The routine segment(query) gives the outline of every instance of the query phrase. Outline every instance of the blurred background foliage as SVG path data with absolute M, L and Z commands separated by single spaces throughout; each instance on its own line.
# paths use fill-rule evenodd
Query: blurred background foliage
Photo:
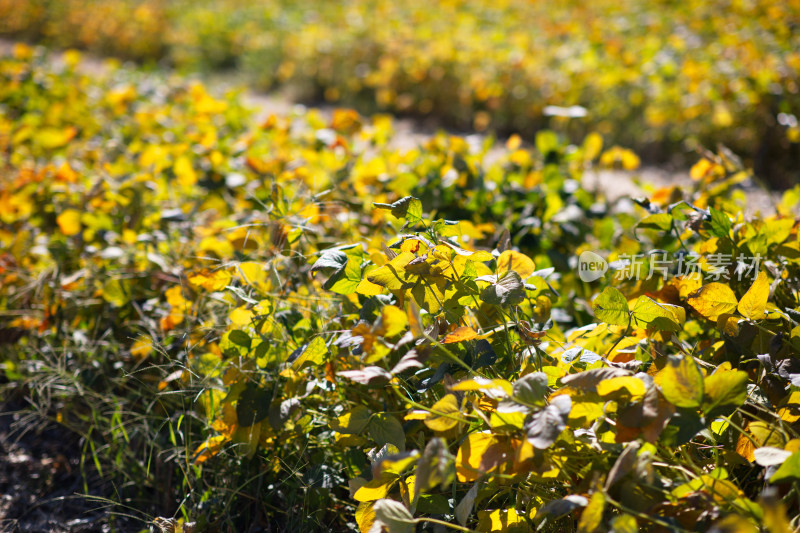
M 346 2 L 207 0 L 0 0 L 0 34 L 193 70 L 237 69 L 253 86 L 264 90 L 287 85 L 296 99 L 353 106 L 366 113 L 381 111 L 435 118 L 440 125 L 460 129 L 529 135 L 545 127 L 567 133 L 574 142 L 592 130 L 636 150 L 649 162 L 687 164 L 687 153 L 700 146 L 723 144 L 745 157 L 747 163 L 781 189 L 797 181 L 800 131 L 797 121 L 800 108 L 800 1 L 774 2 L 768 0 L 693 2 L 618 0 L 548 2 L 468 0 L 405 3 L 386 0 L 350 0 Z

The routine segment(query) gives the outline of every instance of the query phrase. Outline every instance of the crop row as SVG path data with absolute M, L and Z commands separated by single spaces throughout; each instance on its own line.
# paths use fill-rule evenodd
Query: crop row
M 681 157 L 686 147 L 722 143 L 754 162 L 758 171 L 784 186 L 797 176 L 786 170 L 797 161 L 800 60 L 797 26 L 800 18 L 796 2 L 741 1 L 694 3 L 614 1 L 544 3 L 521 0 L 400 3 L 383 0 L 353 0 L 343 3 L 219 0 L 196 2 L 170 1 L 6 0 L 0 3 L 0 33 L 147 61 L 162 61 L 182 67 L 206 69 L 240 67 L 258 87 L 269 88 L 290 83 L 299 96 L 353 106 L 365 112 L 383 111 L 437 117 L 453 127 L 528 134 L 547 127 L 569 134 L 574 142 L 594 130 L 651 158 Z
M 122 480 L 114 496 L 130 508 L 171 516 L 202 530 L 246 529 L 254 523 L 299 531 L 344 530 L 408 532 L 418 524 L 482 531 L 669 529 L 791 530 L 800 475 L 800 367 L 800 236 L 794 212 L 800 197 L 797 189 L 787 192 L 775 211 L 752 220 L 742 216 L 744 197 L 736 188 L 751 175 L 726 153 L 710 154 L 692 167 L 693 187 L 652 190 L 648 199 L 611 201 L 580 183 L 603 166 L 636 167 L 636 155 L 592 133 L 575 145 L 550 130 L 537 133 L 529 149 L 512 137 L 499 158 L 485 158 L 489 145 L 473 147 L 461 137 L 439 134 L 414 150 L 391 149 L 392 120 L 339 109 L 328 118 L 313 110 L 255 121 L 234 95 L 214 96 L 203 86 L 117 68 L 91 76 L 80 73 L 75 52 L 56 63 L 22 45 L 0 62 L 0 150 L 4 155 L 0 196 L 0 298 L 3 338 L 2 373 L 6 390 L 22 391 L 43 414 L 83 434 L 87 462 Z M 579 257 L 611 265 L 590 281 Z

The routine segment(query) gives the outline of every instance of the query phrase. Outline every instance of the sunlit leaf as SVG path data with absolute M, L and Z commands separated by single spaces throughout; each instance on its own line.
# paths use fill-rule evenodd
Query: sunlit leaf
M 81 216 L 80 212 L 74 209 L 67 209 L 59 214 L 56 219 L 58 225 L 62 233 L 67 236 L 77 235 L 81 230 Z
M 327 355 L 329 352 L 326 344 L 324 340 L 321 336 L 317 336 L 309 343 L 298 357 L 291 363 L 291 368 L 295 370 L 299 370 L 307 366 L 317 366 L 324 363 Z
M 410 196 L 407 196 L 391 204 L 373 203 L 374 207 L 382 209 L 387 209 L 391 211 L 392 215 L 398 218 L 406 218 L 410 224 L 414 224 L 419 223 L 422 219 L 422 205 L 419 200 Z
M 658 374 L 657 381 L 661 387 L 664 397 L 675 406 L 685 408 L 700 407 L 704 394 L 704 378 L 699 368 L 693 358 L 689 356 L 679 357 L 670 356 L 665 366 Z
M 500 276 L 510 271 L 515 271 L 521 279 L 527 279 L 535 270 L 535 265 L 532 259 L 521 253 L 511 250 L 505 250 L 497 259 L 497 271 Z
M 610 324 L 625 326 L 629 323 L 629 310 L 627 301 L 620 291 L 612 287 L 606 287 L 592 302 L 593 312 L 598 319 Z
M 460 411 L 457 398 L 454 394 L 447 394 L 431 406 L 431 412 L 424 422 L 427 427 L 435 431 L 443 432 L 449 430 L 458 425 Z
M 475 330 L 468 326 L 462 326 L 447 334 L 442 341 L 443 344 L 461 342 L 471 340 L 478 336 L 478 334 Z
M 738 304 L 738 311 L 747 318 L 753 320 L 759 320 L 765 317 L 765 311 L 769 295 L 769 285 L 766 274 L 762 271 L 758 275 L 752 285 L 744 295 Z
M 616 397 L 621 393 L 633 399 L 638 399 L 643 397 L 646 391 L 645 383 L 637 377 L 631 376 L 620 376 L 604 380 L 599 382 L 596 387 L 597 394 L 602 397 Z
M 373 479 L 360 487 L 352 497 L 359 502 L 366 502 L 378 500 L 387 496 L 399 479 L 397 475 L 387 474 L 375 479 Z
M 604 493 L 598 489 L 591 496 L 587 505 L 582 512 L 578 525 L 578 531 L 581 533 L 591 533 L 599 530 L 602 524 L 606 501 Z
M 647 328 L 663 331 L 680 331 L 682 325 L 685 320 L 685 310 L 680 306 L 656 302 L 652 298 L 643 295 L 639 297 L 634 305 L 632 312 L 633 323 L 636 327 Z
M 719 370 L 704 378 L 704 392 L 703 411 L 710 412 L 719 407 L 737 407 L 742 405 L 747 398 L 748 392 L 747 388 L 749 377 L 746 372 L 737 370 L 725 371 Z
M 705 285 L 689 296 L 687 301 L 699 314 L 712 321 L 716 321 L 720 315 L 733 312 L 737 309 L 738 301 L 731 288 L 724 284 L 715 282 Z
M 475 481 L 483 475 L 494 470 L 501 464 L 510 458 L 510 451 L 505 444 L 490 432 L 478 432 L 468 434 L 459 447 L 456 459 L 456 470 L 459 481 L 464 482 Z
M 210 271 L 205 270 L 188 275 L 188 279 L 190 283 L 211 292 L 220 291 L 230 284 L 231 276 L 227 271 L 223 270 Z

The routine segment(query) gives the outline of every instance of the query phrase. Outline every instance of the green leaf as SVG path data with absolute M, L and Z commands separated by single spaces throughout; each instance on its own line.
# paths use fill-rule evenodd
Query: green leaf
M 685 311 L 682 307 L 674 305 L 656 302 L 650 297 L 642 295 L 637 300 L 632 311 L 633 315 L 633 323 L 635 327 L 642 328 L 642 327 L 660 331 L 680 331 L 682 325 L 685 320 Z
M 367 408 L 361 405 L 356 405 L 349 411 L 344 413 L 335 420 L 331 425 L 332 429 L 344 434 L 360 434 L 367 426 L 371 418 L 371 414 Z
M 533 405 L 540 405 L 544 403 L 544 400 L 549 391 L 548 386 L 548 376 L 542 372 L 535 372 L 518 379 L 513 385 L 513 397 L 526 404 Z
M 367 278 L 368 281 L 386 288 L 390 290 L 398 290 L 405 287 L 408 283 L 405 278 L 405 268 L 408 263 L 415 259 L 415 254 L 408 252 L 402 252 L 390 261 L 382 266 L 368 273 Z
M 664 397 L 675 406 L 685 408 L 694 408 L 700 406 L 704 395 L 704 383 L 703 376 L 693 357 L 689 356 L 679 358 L 674 356 L 670 356 L 668 362 L 658 375 L 659 381 Z
M 731 371 L 718 371 L 706 377 L 704 381 L 704 391 L 705 397 L 703 403 L 703 409 L 706 413 L 710 413 L 715 409 L 728 406 L 737 407 L 743 404 L 747 398 L 747 394 L 748 374 L 744 371 L 735 370 Z
M 629 322 L 629 310 L 627 301 L 624 296 L 618 289 L 611 287 L 606 287 L 595 299 L 592 304 L 594 313 L 598 320 L 615 325 L 626 326 Z
M 373 206 L 380 209 L 386 209 L 390 210 L 392 215 L 398 218 L 406 218 L 409 223 L 414 224 L 421 222 L 423 211 L 421 202 L 418 199 L 411 196 L 407 196 L 391 204 L 377 203 L 373 203 Z
M 485 288 L 480 295 L 481 300 L 489 304 L 500 305 L 513 305 L 521 303 L 525 297 L 525 289 L 519 274 L 515 271 L 509 271 L 503 278 Z
M 311 272 L 324 269 L 333 269 L 338 270 L 343 268 L 348 261 L 348 256 L 342 251 L 338 249 L 331 250 L 325 250 L 320 256 L 311 268 Z
M 228 340 L 233 343 L 238 345 L 248 350 L 249 350 L 251 346 L 252 340 L 248 334 L 243 331 L 239 330 L 233 330 L 228 333 Z
M 311 341 L 302 353 L 292 364 L 291 368 L 294 370 L 300 370 L 306 366 L 313 365 L 317 366 L 323 364 L 329 351 L 324 340 L 321 336 L 317 336 Z
M 781 483 L 783 482 L 800 480 L 800 452 L 795 452 L 790 456 L 786 460 L 769 479 L 769 483 Z
M 536 133 L 535 142 L 537 149 L 542 155 L 546 156 L 549 152 L 557 150 L 559 146 L 559 142 L 557 134 L 553 131 L 549 130 L 543 130 Z
M 128 280 L 110 279 L 104 283 L 102 293 L 103 299 L 116 307 L 121 307 L 127 304 L 131 299 L 130 283 Z
M 335 272 L 323 285 L 324 288 L 338 294 L 345 295 L 351 294 L 355 291 L 362 279 L 361 274 L 360 260 L 351 257 L 346 263 L 345 267 Z
M 238 424 L 243 427 L 250 426 L 260 421 L 268 416 L 270 406 L 271 396 L 266 390 L 253 386 L 248 386 L 240 395 L 236 405 L 236 409 Z
M 673 215 L 666 213 L 650 214 L 644 218 L 637 224 L 637 228 L 652 229 L 664 231 L 668 231 L 671 229 L 673 221 Z
M 731 221 L 727 214 L 712 207 L 710 210 L 710 232 L 714 237 L 723 238 L 729 235 L 732 226 Z
M 368 425 L 368 431 L 370 438 L 380 446 L 387 444 L 393 444 L 401 451 L 405 451 L 405 434 L 402 425 L 396 417 L 385 413 L 381 413 L 373 416 Z

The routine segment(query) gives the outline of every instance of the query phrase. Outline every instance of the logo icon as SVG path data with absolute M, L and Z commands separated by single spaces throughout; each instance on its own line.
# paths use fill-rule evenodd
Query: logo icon
M 578 274 L 580 279 L 585 282 L 591 282 L 596 280 L 603 276 L 608 270 L 609 266 L 607 261 L 599 255 L 590 251 L 583 251 L 579 257 L 578 266 Z

